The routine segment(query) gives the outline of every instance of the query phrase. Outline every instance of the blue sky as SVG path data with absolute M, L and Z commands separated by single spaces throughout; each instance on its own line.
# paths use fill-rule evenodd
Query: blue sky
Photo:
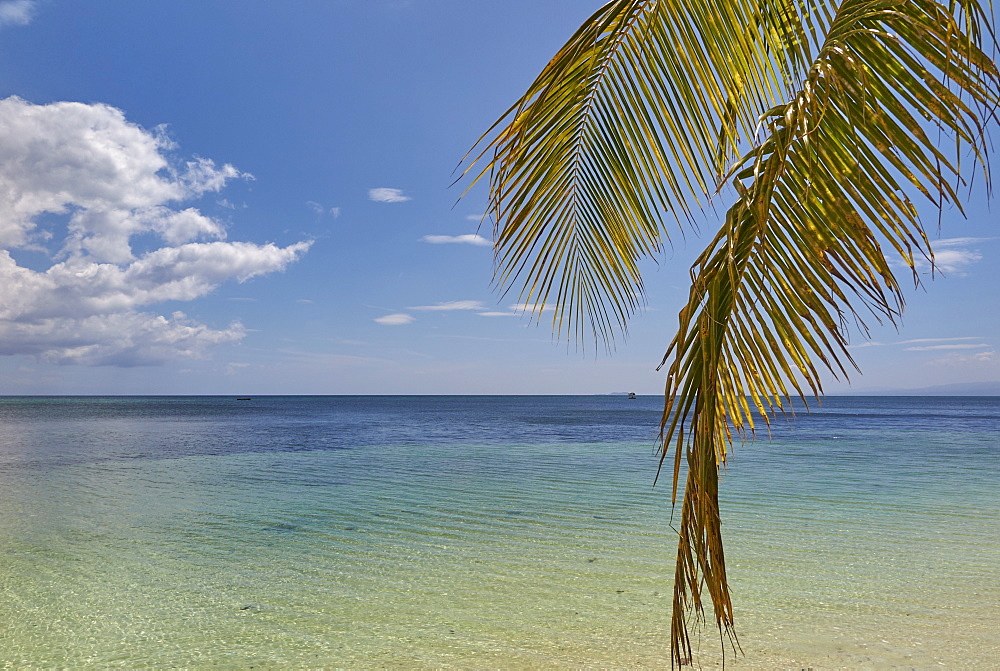
M 572 0 L 473 2 L 466 0 L 332 0 L 324 2 L 105 0 L 93 3 L 17 0 L 0 3 L 0 232 L 0 293 L 0 394 L 299 394 L 662 393 L 663 378 L 655 369 L 675 327 L 689 265 L 702 243 L 693 236 L 647 267 L 648 305 L 612 355 L 553 339 L 548 326 L 516 314 L 517 295 L 500 296 L 491 283 L 491 249 L 476 233 L 486 194 L 478 187 L 463 199 L 452 173 L 464 154 L 599 2 Z M 866 375 L 854 377 L 852 389 L 903 388 L 1000 379 L 997 255 L 1000 235 L 981 189 L 973 189 L 966 221 L 950 210 L 942 214 L 938 262 L 947 275 L 911 292 L 902 329 L 874 328 L 869 339 L 854 333 L 852 352 Z M 829 393 L 848 389 L 831 380 Z

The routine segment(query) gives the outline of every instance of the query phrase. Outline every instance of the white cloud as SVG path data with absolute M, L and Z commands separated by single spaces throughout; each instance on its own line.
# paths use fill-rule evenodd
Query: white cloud
M 967 267 L 979 261 L 983 258 L 981 253 L 976 250 L 947 248 L 934 252 L 934 266 L 936 270 L 946 274 L 958 275 L 963 273 Z M 929 265 L 925 260 L 921 266 L 921 270 L 929 270 Z
M 469 244 L 479 246 L 492 246 L 492 241 L 477 234 L 465 234 L 456 236 L 440 235 L 426 235 L 421 238 L 422 241 L 434 244 Z
M 849 345 L 847 349 L 860 349 L 864 348 L 873 347 L 885 346 L 887 344 L 882 342 L 874 341 L 867 341 L 862 343 L 854 345 Z
M 968 340 L 980 340 L 983 338 L 976 336 L 971 337 L 959 337 L 937 338 L 925 338 L 911 339 L 900 341 L 895 344 L 909 344 L 918 343 L 941 342 L 946 342 Z
M 515 312 L 513 312 L 485 311 L 487 312 L 478 312 L 476 315 L 486 317 L 515 317 L 520 315 Z
M 978 376 L 986 376 L 979 379 L 990 379 L 1000 372 L 1000 355 L 992 348 L 984 351 L 969 353 L 962 353 L 952 352 L 941 358 L 928 361 L 925 365 L 945 367 L 949 369 L 949 373 L 953 373 L 964 366 L 971 373 Z
M 408 314 L 402 313 L 395 313 L 376 318 L 373 320 L 377 323 L 385 325 L 395 326 L 408 324 L 414 321 L 414 317 Z
M 335 219 L 339 217 L 341 212 L 341 207 L 332 207 L 327 210 L 324 205 L 315 201 L 306 201 L 306 205 L 319 216 L 329 214 L 331 218 Z
M 459 301 L 455 301 L 439 303 L 433 305 L 419 306 L 412 306 L 407 309 L 413 310 L 436 311 L 471 310 L 483 310 L 487 308 L 479 301 L 465 300 Z
M 957 247 L 963 247 L 989 241 L 996 240 L 997 238 L 963 237 L 951 238 L 940 239 L 932 242 L 932 248 L 937 249 Z
M 927 343 L 952 343 L 957 341 L 982 340 L 979 336 L 964 337 L 926 338 L 909 339 L 895 342 L 886 343 L 875 341 L 869 341 L 855 345 L 850 345 L 848 349 L 858 349 L 871 347 L 894 346 L 910 344 Z M 914 347 L 906 348 L 907 351 L 915 351 L 937 349 L 960 349 L 972 347 L 982 347 L 987 345 L 944 345 L 932 347 Z
M 13 96 L 0 101 L 0 247 L 25 247 L 45 236 L 37 230 L 36 217 L 45 213 L 68 215 L 69 234 L 61 251 L 65 254 L 86 254 L 97 261 L 120 263 L 132 259 L 130 237 L 152 231 L 171 245 L 196 239 L 225 239 L 226 233 L 222 225 L 191 208 L 177 212 L 167 205 L 190 199 L 211 191 L 219 191 L 229 179 L 247 176 L 228 164 L 218 167 L 209 159 L 198 158 L 179 166 L 170 164 L 163 152 L 171 146 L 163 133 L 152 133 L 126 121 L 121 111 L 105 105 L 64 102 L 36 106 Z
M 170 318 L 136 310 L 144 305 L 201 298 L 228 280 L 240 281 L 282 269 L 308 251 L 309 241 L 283 247 L 224 241 L 227 232 L 221 224 L 193 207 L 179 208 L 179 203 L 223 188 L 229 179 L 248 176 L 228 164 L 218 168 L 210 159 L 198 158 L 177 165 L 164 153 L 176 147 L 159 128 L 150 132 L 126 121 L 122 112 L 106 105 L 63 102 L 37 106 L 16 98 L 0 99 L 0 246 L 0 306 L 0 355 L 29 354 L 50 362 L 98 365 L 141 365 L 179 358 L 204 356 L 211 346 L 242 339 L 246 331 L 239 323 L 217 331 L 175 312 Z M 42 271 L 20 266 L 10 252 L 20 249 L 43 250 L 57 261 Z M 163 246 L 136 256 L 130 242 L 138 234 L 153 234 Z M 58 221 L 65 225 L 65 235 L 57 237 Z
M 27 25 L 32 21 L 36 7 L 36 3 L 32 0 L 8 0 L 10 1 L 0 2 L 0 26 L 13 25 Z
M 961 277 L 966 275 L 968 268 L 983 259 L 983 254 L 977 249 L 972 248 L 975 244 L 992 241 L 998 238 L 958 237 L 937 240 L 931 242 L 931 246 L 934 251 L 933 266 L 933 271 L 946 276 Z M 914 256 L 915 269 L 920 273 L 931 274 L 932 268 L 930 260 L 921 256 Z M 901 257 L 890 258 L 891 266 L 902 269 L 909 269 Z
M 518 313 L 538 313 L 551 311 L 556 308 L 553 306 L 542 306 L 536 303 L 532 304 L 523 303 L 521 304 L 516 304 L 509 306 L 509 309 Z
M 404 195 L 402 189 L 381 187 L 369 189 L 368 194 L 369 199 L 376 202 L 391 203 L 397 203 L 411 200 L 411 198 Z
M 924 346 L 908 347 L 904 349 L 907 351 L 924 351 L 947 350 L 977 349 L 990 348 L 990 345 L 983 343 L 977 344 L 949 344 Z
M 179 358 L 203 358 L 211 347 L 240 340 L 245 334 L 245 328 L 237 322 L 224 329 L 216 330 L 188 319 L 182 312 L 175 312 L 169 318 L 149 313 L 124 312 L 115 314 L 93 315 L 84 318 L 58 317 L 28 322 L 0 320 L 0 353 L 7 355 L 17 354 L 34 356 L 43 361 L 59 364 L 109 365 L 124 366 L 148 365 Z
M 959 237 L 938 240 L 931 243 L 934 253 L 933 263 L 934 271 L 949 276 L 964 276 L 968 267 L 982 260 L 983 256 L 980 250 L 969 248 L 973 245 L 991 240 L 992 238 Z M 932 268 L 929 260 L 921 257 L 914 258 L 916 269 L 922 273 L 930 273 Z M 892 262 L 897 266 L 905 266 L 901 260 Z

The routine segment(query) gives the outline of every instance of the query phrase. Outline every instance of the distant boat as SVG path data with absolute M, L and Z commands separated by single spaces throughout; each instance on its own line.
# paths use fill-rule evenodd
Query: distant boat
M 633 400 L 637 398 L 636 394 L 633 392 L 629 392 L 628 395 L 628 399 L 633 399 Z
M 236 400 L 241 401 L 247 401 L 252 400 L 251 397 L 237 397 Z

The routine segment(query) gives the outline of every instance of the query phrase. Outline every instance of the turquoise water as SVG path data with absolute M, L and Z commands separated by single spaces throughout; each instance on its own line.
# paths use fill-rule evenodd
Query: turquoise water
M 168 398 L 5 398 L 0 406 L 0 662 L 16 668 L 145 667 L 551 668 L 668 666 L 669 605 L 676 539 L 670 525 L 669 486 L 653 487 L 655 434 L 661 399 L 611 397 L 281 397 L 255 398 L 174 397 Z M 730 668 L 997 668 L 1000 657 L 1000 398 L 832 398 L 751 445 L 739 446 L 723 478 L 723 518 L 742 655 L 726 654 Z M 706 668 L 721 663 L 717 631 L 705 629 L 698 658 Z

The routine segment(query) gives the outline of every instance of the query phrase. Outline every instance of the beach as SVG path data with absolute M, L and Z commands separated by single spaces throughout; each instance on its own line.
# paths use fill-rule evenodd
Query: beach
M 669 481 L 653 486 L 655 436 L 661 398 L 595 397 L 278 397 L 0 398 L 0 544 L 0 662 L 18 668 L 82 667 L 611 668 L 668 666 L 670 600 L 676 537 L 672 529 Z M 722 479 L 722 519 L 742 654 L 726 654 L 728 668 L 995 668 L 1000 651 L 996 604 L 1000 602 L 999 398 L 844 398 L 774 424 L 772 435 L 737 447 Z M 711 624 L 698 636 L 699 663 L 710 669 L 722 661 L 718 633 Z

